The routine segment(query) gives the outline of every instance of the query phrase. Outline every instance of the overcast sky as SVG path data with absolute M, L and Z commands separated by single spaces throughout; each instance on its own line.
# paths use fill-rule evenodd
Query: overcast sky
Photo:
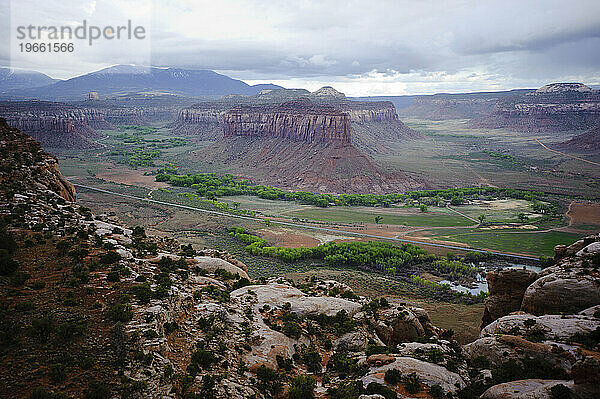
M 16 0 L 0 0 L 2 21 L 11 23 L 12 53 L 4 46 L 0 55 L 1 64 L 37 70 L 58 78 L 66 78 L 119 63 L 150 63 L 154 65 L 216 70 L 252 84 L 271 82 L 287 87 L 301 87 L 313 90 L 325 85 L 331 85 L 349 95 L 391 95 L 492 90 L 539 86 L 556 81 L 576 81 L 594 85 L 600 84 L 600 0 L 514 1 L 457 0 L 453 1 L 401 0 L 290 1 L 230 0 L 193 1 L 182 0 L 162 1 Z M 79 25 L 83 19 L 100 26 L 123 23 L 129 19 L 147 29 L 147 39 L 140 42 L 102 41 L 92 46 L 78 42 L 73 54 L 49 57 L 25 56 L 15 50 L 16 25 Z

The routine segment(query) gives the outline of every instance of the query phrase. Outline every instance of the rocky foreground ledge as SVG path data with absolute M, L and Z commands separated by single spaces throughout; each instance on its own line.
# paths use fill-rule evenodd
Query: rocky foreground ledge
M 598 276 L 598 236 L 589 237 L 568 247 L 558 247 L 556 264 L 535 275 L 524 271 L 494 272 L 489 276 L 491 294 L 486 309 L 487 321 L 479 339 L 461 348 L 452 338 L 452 332 L 435 327 L 424 310 L 398 299 L 368 298 L 357 295 L 350 287 L 335 281 L 307 281 L 296 285 L 282 279 L 252 281 L 244 264 L 225 252 L 181 246 L 173 239 L 147 237 L 142 227 L 122 226 L 117 219 L 94 213 L 74 202 L 75 193 L 56 168 L 56 161 L 18 131 L 1 126 L 4 160 L 0 183 L 2 263 L 0 282 L 0 396 L 29 398 L 112 398 L 314 398 L 350 399 L 435 398 L 596 398 L 600 394 Z

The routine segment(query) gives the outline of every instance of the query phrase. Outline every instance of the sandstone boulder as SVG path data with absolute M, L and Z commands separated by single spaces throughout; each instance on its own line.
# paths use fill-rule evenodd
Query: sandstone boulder
M 478 358 L 483 358 L 487 360 L 492 367 L 496 367 L 510 360 L 520 360 L 526 358 L 540 358 L 548 361 L 557 366 L 569 371 L 575 359 L 572 353 L 555 344 L 545 343 L 536 343 L 528 341 L 520 337 L 509 335 L 504 335 L 499 337 L 486 337 L 480 338 L 473 342 L 468 344 L 463 347 L 463 353 L 467 359 L 472 360 Z
M 481 397 L 481 399 L 548 399 L 552 398 L 551 387 L 561 384 L 569 388 L 573 387 L 573 381 L 529 379 L 531 380 L 525 380 L 513 381 L 496 385 L 485 391 Z
M 404 375 L 408 375 L 415 372 L 422 382 L 429 386 L 438 384 L 443 388 L 445 392 L 454 392 L 466 386 L 465 382 L 461 376 L 441 366 L 416 359 L 408 357 L 398 357 L 394 362 L 380 367 L 371 368 L 367 375 L 361 378 L 363 385 L 366 386 L 371 382 L 376 382 L 384 385 L 384 375 L 387 370 L 394 369 L 399 370 Z
M 482 328 L 498 318 L 520 309 L 524 294 L 528 286 L 535 280 L 537 275 L 534 271 L 522 269 L 506 269 L 489 271 L 486 276 L 489 290 L 489 295 L 485 302 L 485 308 L 482 323 Z
M 553 313 L 575 313 L 600 303 L 600 280 L 593 276 L 583 269 L 578 268 L 566 269 L 560 266 L 556 266 L 545 270 L 543 275 L 532 283 L 524 293 L 521 310 L 538 315 Z
M 219 258 L 210 257 L 206 256 L 198 256 L 194 258 L 197 262 L 197 266 L 198 266 L 207 271 L 213 273 L 218 269 L 222 269 L 228 272 L 234 274 L 238 274 L 242 278 L 249 279 L 247 272 L 241 268 L 229 262 Z
M 393 307 L 388 309 L 384 309 L 379 315 L 379 319 L 375 327 L 376 332 L 379 338 L 388 346 L 395 345 L 404 342 L 409 342 L 419 337 L 425 336 L 425 330 L 417 316 L 407 308 L 403 307 Z
M 569 315 L 565 316 L 557 315 L 552 315 L 534 316 L 529 314 L 514 315 L 504 316 L 485 327 L 480 334 L 481 337 L 498 334 L 527 335 L 533 332 L 539 332 L 548 340 L 554 340 L 563 341 L 567 340 L 576 334 L 588 334 L 600 327 L 600 319 L 597 319 L 582 315 Z
M 301 316 L 308 315 L 325 314 L 329 316 L 334 316 L 340 311 L 345 311 L 350 317 L 360 310 L 361 306 L 359 303 L 339 298 L 327 297 L 312 297 L 308 296 L 298 289 L 288 285 L 273 283 L 263 285 L 254 285 L 241 288 L 234 291 L 230 294 L 232 298 L 240 298 L 245 295 L 249 294 L 255 297 L 257 308 L 261 308 L 266 304 L 273 308 L 282 308 L 285 303 L 289 303 L 291 307 L 290 310 Z

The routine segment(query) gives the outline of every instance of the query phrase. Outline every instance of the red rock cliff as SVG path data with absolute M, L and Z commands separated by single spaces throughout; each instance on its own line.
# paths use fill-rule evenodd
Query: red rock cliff
M 302 141 L 311 143 L 318 142 L 326 143 L 333 142 L 341 144 L 350 145 L 350 117 L 348 113 L 339 111 L 333 107 L 293 101 L 277 106 L 247 106 L 237 107 L 224 114 L 224 129 L 225 137 L 242 136 L 253 136 L 273 138 L 283 138 L 295 141 Z

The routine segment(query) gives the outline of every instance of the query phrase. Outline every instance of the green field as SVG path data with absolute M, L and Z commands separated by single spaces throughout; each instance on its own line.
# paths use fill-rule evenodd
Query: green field
M 490 231 L 483 231 L 479 230 L 468 232 L 456 230 L 449 234 L 446 232 L 434 235 L 432 238 L 441 239 L 447 241 L 453 241 L 467 244 L 473 247 L 482 248 L 493 250 L 536 255 L 552 256 L 554 246 L 560 244 L 570 244 L 582 237 L 580 234 L 556 231 L 542 232 Z
M 382 216 L 381 224 L 394 225 L 443 227 L 454 226 L 469 226 L 476 223 L 457 214 L 451 214 L 445 209 L 436 208 L 426 213 L 417 213 L 418 211 L 409 212 L 402 210 L 396 212 L 370 208 L 352 208 L 333 207 L 329 208 L 311 208 L 289 212 L 285 215 L 303 219 L 307 219 L 332 222 L 349 223 L 375 223 L 375 216 Z

